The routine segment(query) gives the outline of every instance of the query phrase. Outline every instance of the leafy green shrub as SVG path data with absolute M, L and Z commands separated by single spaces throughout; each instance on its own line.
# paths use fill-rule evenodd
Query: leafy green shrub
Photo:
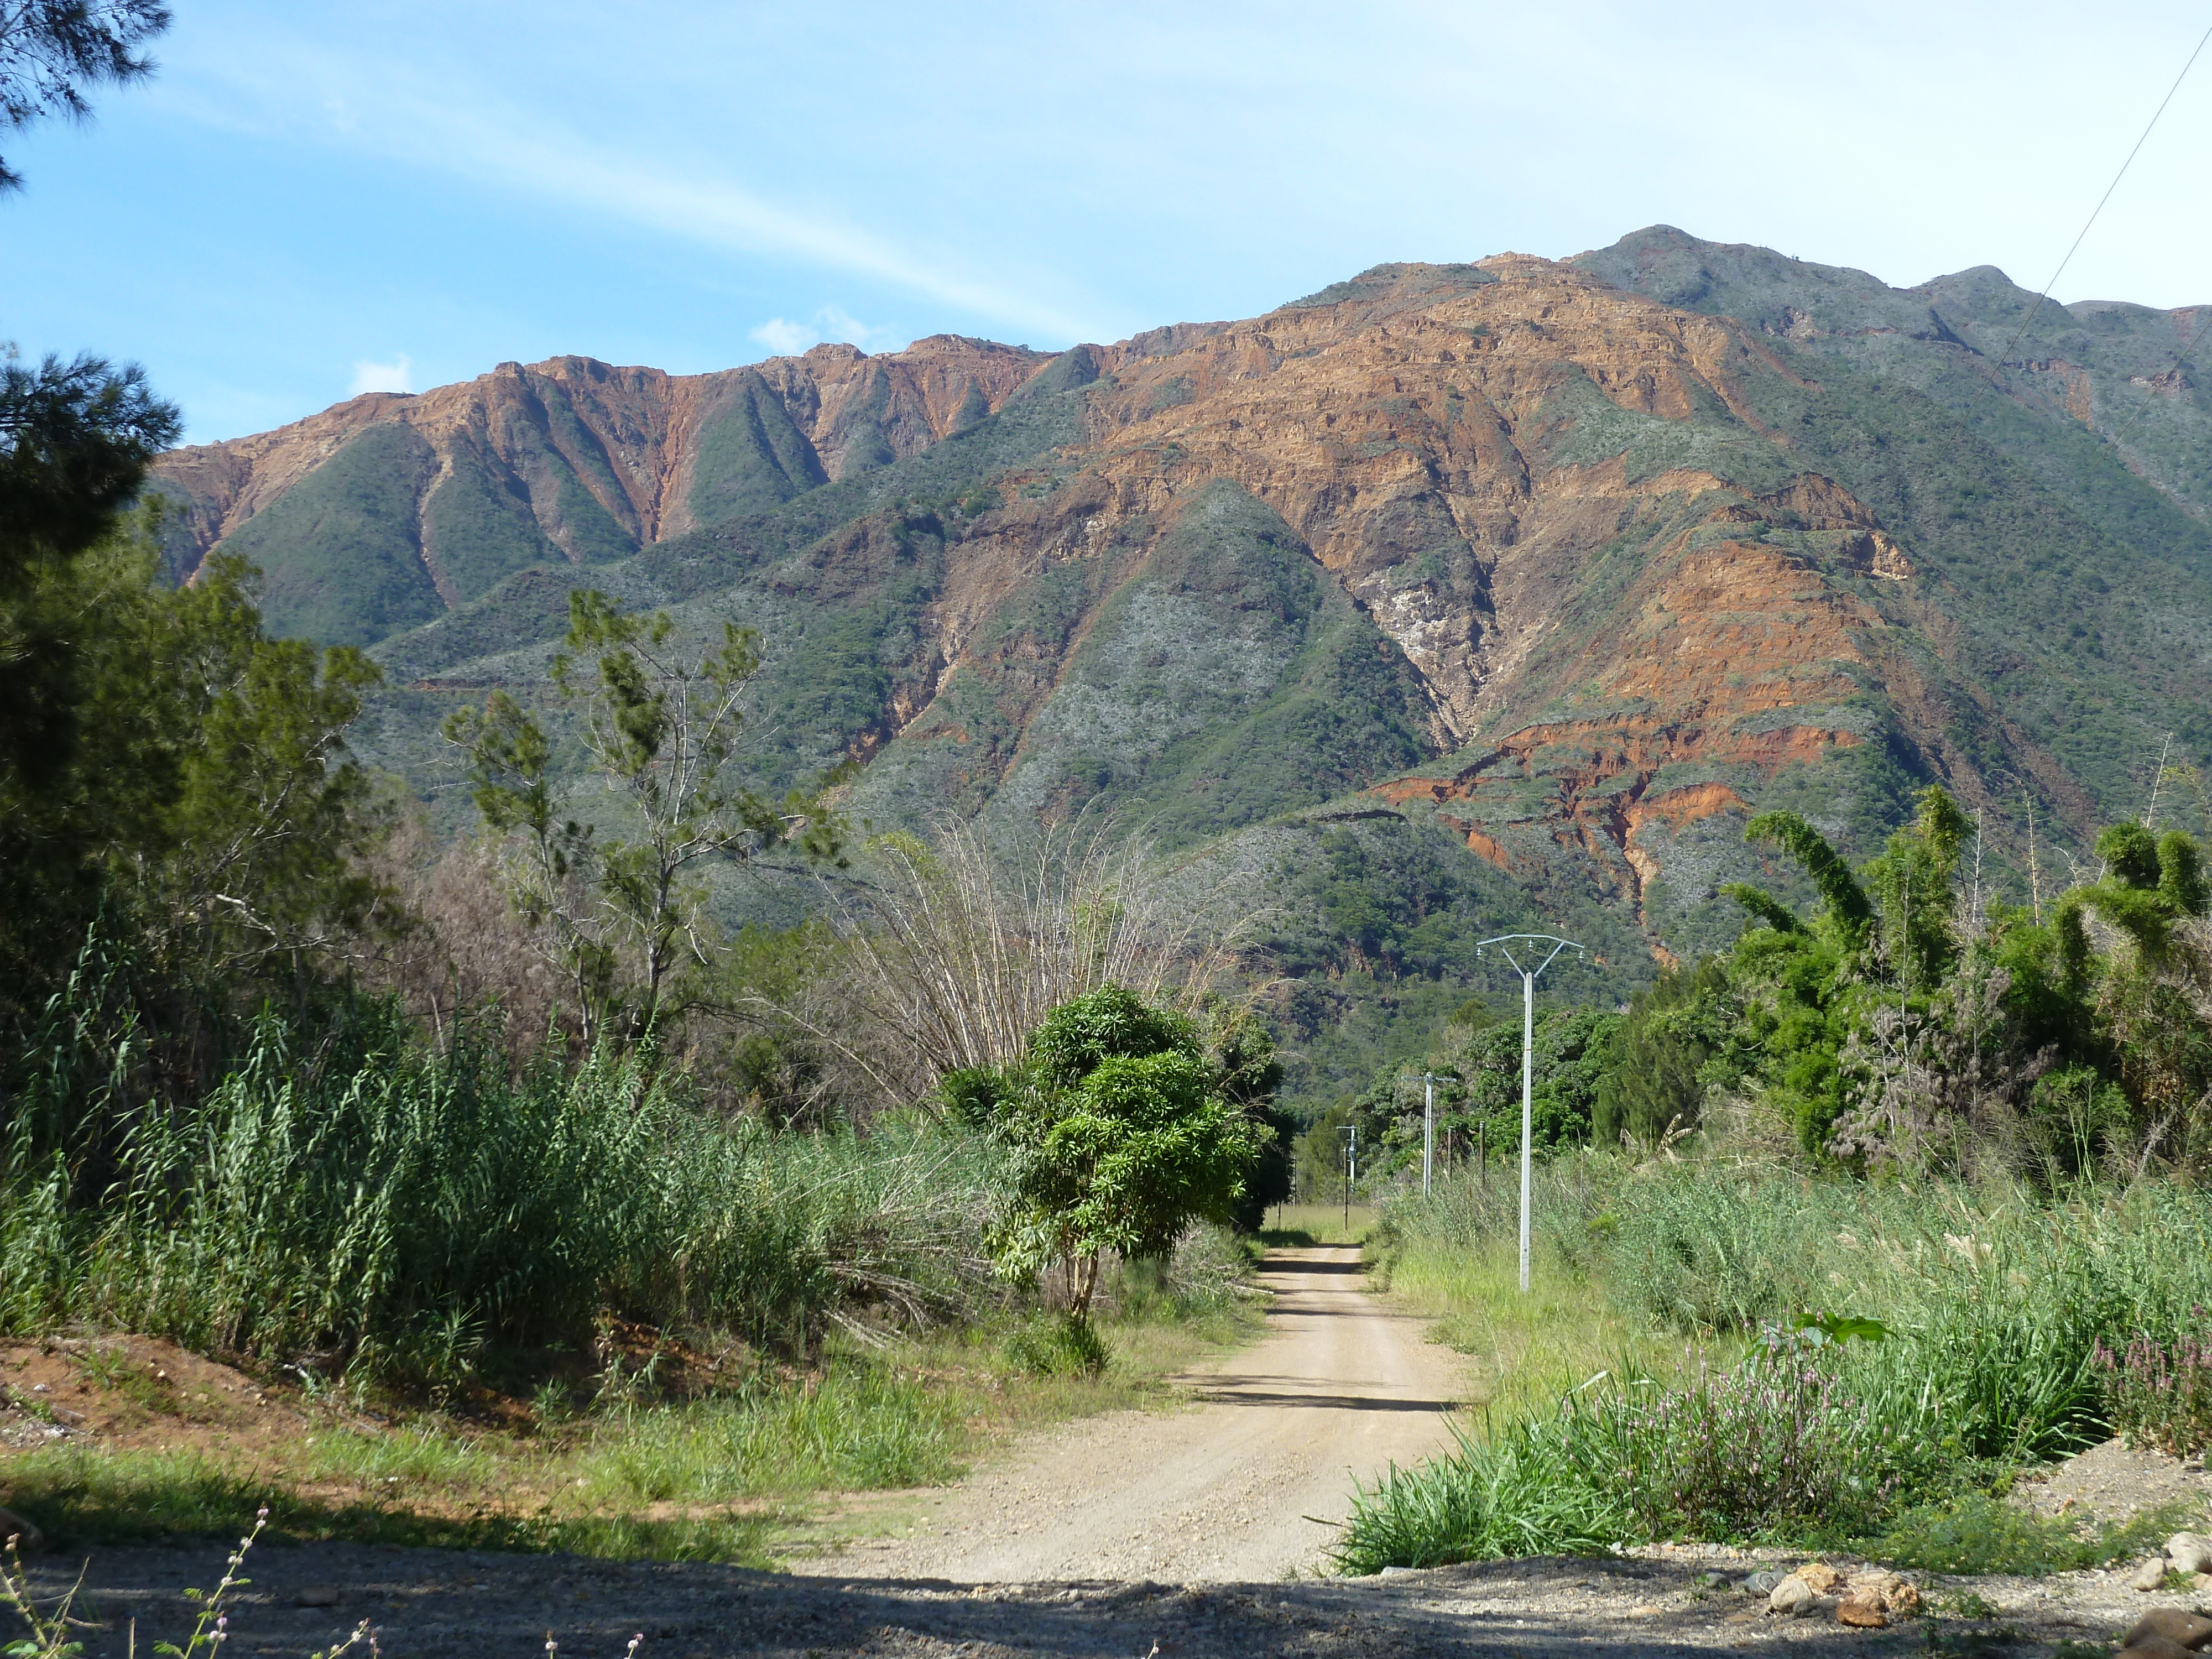
M 1105 1252 L 1131 1258 L 1165 1256 L 1195 1221 L 1229 1222 L 1269 1131 L 1245 1109 L 1245 1074 L 1256 1072 L 1264 1091 L 1273 1087 L 1272 1045 L 1239 1043 L 1225 1054 L 1209 1051 L 1195 1023 L 1111 983 L 1065 1002 L 1048 1014 L 1030 1039 L 1026 1062 L 997 1106 L 994 1129 L 1013 1154 L 1011 1200 L 991 1227 L 988 1242 L 1003 1275 L 1024 1281 L 1062 1265 L 1068 1272 L 1070 1317 L 1086 1319 Z

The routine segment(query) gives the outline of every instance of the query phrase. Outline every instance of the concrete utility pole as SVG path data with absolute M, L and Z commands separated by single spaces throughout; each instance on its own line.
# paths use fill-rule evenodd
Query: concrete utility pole
M 1524 992 L 1524 1034 L 1519 1230 L 1519 1285 L 1524 1294 L 1530 1291 L 1533 1054 L 1533 1006 L 1534 981 L 1563 950 L 1571 949 L 1586 955 L 1583 946 L 1558 936 L 1528 933 L 1500 936 L 1479 942 L 1478 956 L 1496 946 L 1522 979 Z M 1553 948 L 1534 969 L 1523 968 L 1510 948 L 1516 943 L 1527 945 L 1548 944 Z
M 1440 1078 L 1425 1072 L 1422 1077 L 1425 1087 L 1423 1188 L 1425 1198 L 1431 1192 L 1434 1139 L 1434 1087 L 1439 1082 L 1457 1080 L 1450 1078 Z
M 1343 1195 L 1344 1225 L 1348 1234 L 1350 1202 L 1352 1187 L 1356 1180 L 1357 1140 L 1357 1125 L 1354 1123 L 1339 1131 L 1345 1152 L 1345 1176 Z

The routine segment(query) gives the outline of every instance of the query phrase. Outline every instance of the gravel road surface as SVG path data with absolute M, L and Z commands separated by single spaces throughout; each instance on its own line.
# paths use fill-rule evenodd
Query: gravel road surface
M 1224 1363 L 1185 1379 L 1199 1403 L 1179 1413 L 1121 1413 L 1069 1424 L 927 1504 L 910 1530 L 793 1566 L 801 1572 L 990 1583 L 1110 1578 L 1196 1583 L 1275 1580 L 1321 1569 L 1335 1522 L 1347 1516 L 1354 1479 L 1370 1483 L 1393 1462 L 1405 1465 L 1449 1441 L 1446 1413 L 1462 1396 L 1462 1362 L 1450 1350 L 1426 1341 L 1423 1322 L 1393 1311 L 1365 1290 L 1356 1247 L 1273 1250 L 1260 1272 L 1273 1298 L 1267 1335 Z
M 1613 1653 L 1697 1658 L 1756 1649 L 1822 1655 L 2059 1659 L 2060 1644 L 2108 1644 L 2145 1608 L 2183 1601 L 2128 1589 L 2129 1567 L 2032 1580 L 1919 1576 L 1928 1614 L 1878 1632 L 1773 1614 L 1751 1572 L 1797 1559 L 1704 1547 L 1659 1547 L 1612 1559 L 1548 1559 L 1475 1564 L 1357 1580 L 1316 1578 L 1332 1520 L 1344 1515 L 1351 1484 L 1442 1442 L 1460 1373 L 1453 1356 L 1362 1291 L 1353 1249 L 1278 1251 L 1264 1270 L 1279 1297 L 1266 1338 L 1191 1382 L 1200 1402 L 1179 1413 L 1130 1413 L 1073 1425 L 930 1501 L 911 1528 L 776 1574 L 699 1563 L 619 1562 L 341 1545 L 258 1547 L 222 1654 L 307 1656 L 369 1620 L 388 1659 L 466 1655 L 541 1659 L 556 1636 L 559 1659 L 617 1658 L 641 1634 L 638 1659 L 1589 1659 Z M 58 1595 L 83 1570 L 86 1659 L 117 1659 L 182 1637 L 193 1614 L 184 1589 L 220 1577 L 222 1546 L 202 1544 L 33 1558 L 38 1589 Z
M 257 1548 L 250 1588 L 236 1606 L 222 1659 L 264 1655 L 303 1659 L 370 1619 L 386 1659 L 543 1659 L 548 1633 L 558 1638 L 558 1659 L 620 1659 L 631 1636 L 643 1634 L 640 1659 L 1594 1659 L 1617 1653 L 1691 1659 L 1757 1649 L 1802 1659 L 2051 1659 L 2062 1642 L 2107 1644 L 2145 1608 L 2182 1600 L 2130 1592 L 2124 1573 L 2061 1575 L 2046 1580 L 1923 1578 L 1932 1615 L 1871 1632 L 1765 1612 L 1766 1597 L 1739 1587 L 1757 1561 L 1681 1551 L 1664 1558 L 1546 1559 L 1470 1565 L 1364 1579 L 1180 1586 L 1144 1581 L 988 1585 L 773 1574 L 703 1564 L 626 1563 L 331 1545 Z M 220 1547 L 100 1551 L 87 1578 L 87 1659 L 124 1659 L 133 1620 L 142 1655 L 158 1639 L 180 1642 L 192 1614 L 183 1589 L 220 1576 Z M 35 1569 L 42 1590 L 67 1588 L 79 1562 L 42 1558 Z M 1975 1618 L 1945 1615 L 1971 1595 Z

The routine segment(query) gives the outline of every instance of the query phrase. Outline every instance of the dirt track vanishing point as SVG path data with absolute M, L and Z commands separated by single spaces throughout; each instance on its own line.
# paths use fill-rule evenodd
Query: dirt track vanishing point
M 1446 1413 L 1462 1396 L 1462 1362 L 1449 1349 L 1426 1341 L 1424 1326 L 1366 1293 L 1356 1247 L 1322 1247 L 1272 1251 L 1261 1273 L 1274 1297 L 1267 1333 L 1255 1346 L 1189 1380 L 1200 1405 L 1176 1413 L 1123 1413 L 1072 1424 L 929 1503 L 910 1534 L 874 1540 L 795 1566 L 807 1573 L 1004 1583 L 1103 1578 L 1196 1583 L 1273 1580 L 1322 1568 L 1335 1522 L 1348 1516 L 1353 1480 L 1370 1483 L 1395 1462 L 1403 1466 L 1449 1441 Z

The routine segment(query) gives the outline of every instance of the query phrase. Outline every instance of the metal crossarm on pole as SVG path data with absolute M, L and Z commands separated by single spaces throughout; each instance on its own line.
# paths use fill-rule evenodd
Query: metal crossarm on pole
M 1522 979 L 1524 993 L 1524 1026 L 1519 1231 L 1519 1287 L 1525 1295 L 1531 1288 L 1531 1226 L 1533 1054 L 1533 1010 L 1534 981 L 1566 948 L 1588 955 L 1580 944 L 1554 935 L 1524 933 L 1498 936 L 1478 942 L 1477 957 L 1495 946 Z M 1553 948 L 1533 969 L 1523 968 L 1511 947 L 1516 945 L 1548 944 Z

